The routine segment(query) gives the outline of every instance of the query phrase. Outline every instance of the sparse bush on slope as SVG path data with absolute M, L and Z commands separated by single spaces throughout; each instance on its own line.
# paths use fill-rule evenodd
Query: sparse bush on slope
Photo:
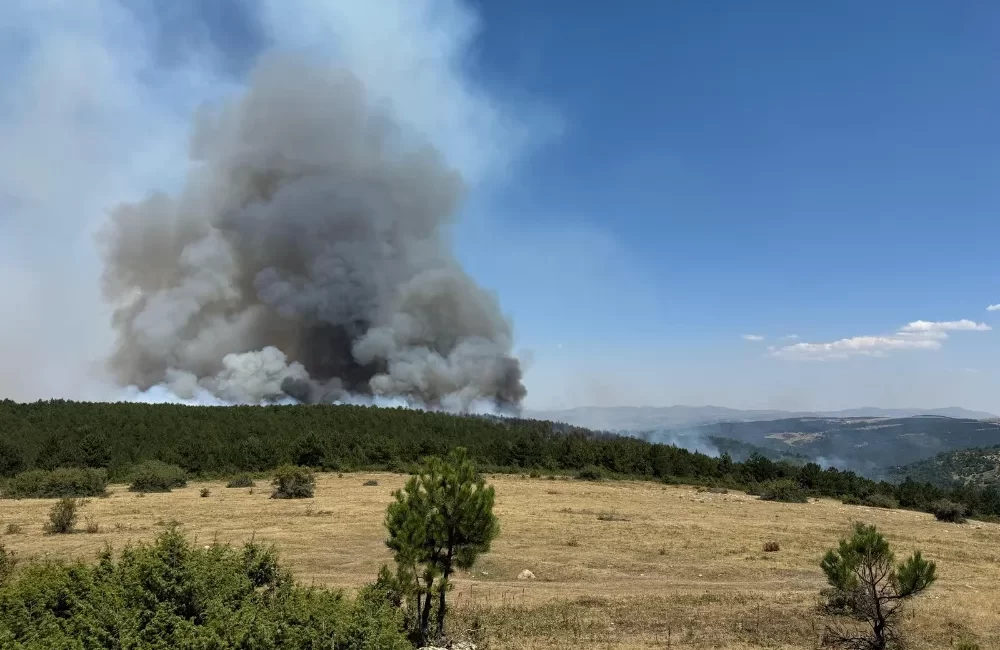
M 254 487 L 255 483 L 253 478 L 248 474 L 240 474 L 229 480 L 226 485 L 227 488 L 241 488 Z
M 604 479 L 604 472 L 599 467 L 593 466 L 589 466 L 577 472 L 576 477 L 578 480 L 595 481 L 600 481 Z
M 899 502 L 892 496 L 881 493 L 872 493 L 862 497 L 858 497 L 853 495 L 849 495 L 842 497 L 842 502 L 846 505 L 861 505 L 871 507 L 887 509 L 895 509 L 899 507 Z
M 932 504 L 933 513 L 938 520 L 953 523 L 964 523 L 966 520 L 966 508 L 962 505 L 946 500 L 940 500 Z
M 788 503 L 807 503 L 808 499 L 806 493 L 794 482 L 790 480 L 774 480 L 761 485 L 759 499 L 767 501 L 776 501 Z
M 69 497 L 64 497 L 54 504 L 49 514 L 49 521 L 45 527 L 46 532 L 53 534 L 68 534 L 74 532 L 75 526 L 77 519 L 77 511 L 79 507 L 83 505 L 83 502 Z
M 311 498 L 314 494 L 315 484 L 315 477 L 312 471 L 304 467 L 288 465 L 278 468 L 272 481 L 274 489 L 270 498 L 283 499 Z
M 27 498 L 96 497 L 106 495 L 108 479 L 106 470 L 99 468 L 58 468 L 50 471 L 42 470 L 30 470 L 19 474 L 9 479 L 3 490 L 3 497 L 16 499 Z
M 136 492 L 169 492 L 174 488 L 184 487 L 187 482 L 186 473 L 179 467 L 155 460 L 149 460 L 135 467 L 131 472 L 129 490 Z

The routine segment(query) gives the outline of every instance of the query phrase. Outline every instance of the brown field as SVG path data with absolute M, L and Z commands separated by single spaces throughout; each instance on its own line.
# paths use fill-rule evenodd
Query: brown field
M 771 504 L 740 493 L 720 494 L 640 482 L 588 482 L 493 476 L 502 531 L 491 552 L 457 582 L 451 631 L 473 638 L 486 648 L 660 649 L 665 648 L 815 648 L 823 625 L 814 610 L 823 578 L 817 562 L 856 519 L 878 524 L 900 555 L 918 548 L 938 563 L 939 582 L 912 607 L 906 624 L 915 648 L 946 648 L 963 636 L 973 635 L 983 648 L 1000 648 L 1000 525 L 984 523 L 944 524 L 925 514 L 848 506 L 827 499 L 807 504 Z M 320 475 L 315 499 L 292 501 L 271 500 L 263 482 L 255 489 L 225 489 L 221 483 L 195 483 L 169 494 L 136 495 L 114 485 L 111 497 L 91 500 L 82 510 L 78 530 L 84 531 L 89 520 L 99 532 L 48 536 L 42 532 L 52 500 L 0 501 L 0 533 L 12 522 L 22 527 L 21 534 L 3 535 L 0 540 L 22 556 L 94 557 L 107 542 L 119 549 L 130 541 L 150 539 L 173 519 L 200 542 L 242 542 L 251 536 L 277 544 L 284 562 L 303 582 L 355 588 L 373 579 L 380 565 L 389 561 L 382 524 L 385 507 L 405 477 L 389 474 Z M 761 548 L 766 541 L 778 541 L 781 551 L 765 554 Z M 517 580 L 522 569 L 530 569 L 537 579 Z M 201 499 L 199 489 L 208 486 L 212 495 Z M 363 481 L 375 478 L 379 486 L 362 486 Z

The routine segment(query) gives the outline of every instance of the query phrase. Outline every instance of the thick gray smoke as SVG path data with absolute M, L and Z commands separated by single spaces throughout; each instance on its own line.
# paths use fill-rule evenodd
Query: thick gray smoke
M 144 389 L 163 384 L 183 399 L 205 390 L 225 401 L 249 403 L 291 397 L 301 401 L 335 401 L 351 394 L 400 397 L 431 407 L 464 410 L 486 400 L 503 409 L 516 409 L 525 395 L 519 363 L 511 354 L 512 332 L 493 295 L 481 288 L 463 271 L 450 250 L 446 232 L 463 194 L 463 182 L 431 145 L 417 140 L 389 114 L 372 106 L 361 82 L 347 71 L 288 57 L 270 56 L 260 61 L 245 95 L 220 108 L 200 112 L 192 131 L 188 180 L 177 195 L 152 194 L 139 203 L 118 205 L 99 237 L 104 264 L 103 291 L 113 305 L 117 344 L 110 366 L 120 383 Z

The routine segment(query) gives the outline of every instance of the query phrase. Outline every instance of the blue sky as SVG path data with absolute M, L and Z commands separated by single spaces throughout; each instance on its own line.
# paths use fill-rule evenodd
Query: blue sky
M 636 372 L 677 395 L 662 400 L 781 405 L 959 402 L 997 409 L 997 345 L 993 331 L 951 331 L 939 349 L 886 350 L 884 359 L 860 356 L 807 364 L 769 356 L 766 348 L 798 342 L 824 343 L 867 334 L 891 339 L 899 327 L 916 320 L 997 323 L 985 307 L 1000 300 L 1000 273 L 994 260 L 998 236 L 999 97 L 996 70 L 1000 9 L 989 3 L 813 3 L 779 2 L 633 3 L 628 10 L 610 11 L 602 4 L 482 3 L 484 31 L 479 48 L 482 74 L 504 86 L 515 86 L 557 105 L 566 127 L 559 141 L 526 162 L 502 203 L 513 231 L 535 227 L 594 229 L 617 250 L 605 269 L 584 276 L 602 286 L 582 318 L 573 318 L 574 305 L 591 299 L 587 286 L 563 294 L 560 280 L 547 287 L 558 299 L 532 295 L 539 284 L 532 271 L 509 284 L 497 267 L 469 256 L 470 266 L 494 277 L 522 332 L 607 356 L 615 378 Z M 663 368 L 657 374 L 641 367 L 647 353 Z M 742 333 L 766 337 L 762 342 L 742 341 Z
M 620 9 L 605 3 L 394 0 L 373 4 L 300 0 L 50 3 L 15 0 L 0 9 L 0 62 L 12 90 L 0 103 L 16 156 L 0 157 L 0 198 L 7 197 L 0 277 L 16 278 L 17 318 L 8 321 L 5 355 L 25 348 L 25 335 L 54 320 L 43 305 L 26 310 L 36 287 L 64 293 L 79 317 L 92 319 L 90 355 L 106 340 L 101 313 L 90 298 L 97 287 L 88 232 L 107 204 L 180 179 L 189 120 L 198 104 L 237 91 L 257 56 L 269 48 L 303 51 L 345 63 L 442 150 L 469 180 L 469 195 L 454 236 L 458 254 L 474 277 L 496 292 L 515 325 L 518 351 L 526 358 L 529 406 L 707 403 L 739 407 L 817 408 L 961 405 L 1000 413 L 1000 309 L 1000 266 L 993 260 L 1000 230 L 1000 145 L 998 76 L 1000 7 L 988 2 L 633 2 Z M 65 348 L 38 381 L 71 394 L 81 382 L 66 383 L 58 368 L 89 359 L 61 330 L 52 334 Z M 41 81 L 54 75 L 61 95 L 50 99 Z M 39 112 L 30 98 L 72 108 Z M 63 248 L 37 232 L 62 233 Z M 66 75 L 68 62 L 75 62 L 87 74 Z

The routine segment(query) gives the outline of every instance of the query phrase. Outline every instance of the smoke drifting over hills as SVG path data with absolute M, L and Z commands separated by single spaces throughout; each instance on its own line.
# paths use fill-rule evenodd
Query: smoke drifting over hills
M 511 354 L 512 332 L 495 299 L 464 272 L 450 250 L 445 232 L 463 195 L 463 180 L 431 145 L 405 132 L 388 113 L 374 109 L 361 81 L 345 69 L 287 56 L 267 55 L 252 74 L 245 94 L 218 109 L 200 111 L 192 132 L 188 181 L 177 195 L 153 193 L 140 202 L 118 205 L 99 237 L 104 265 L 103 293 L 113 305 L 117 344 L 110 364 L 119 383 L 145 389 L 161 384 L 183 399 L 204 390 L 225 401 L 250 403 L 291 397 L 300 401 L 337 401 L 352 393 L 399 397 L 431 407 L 466 410 L 484 401 L 503 409 L 517 408 L 525 394 L 518 361 Z

